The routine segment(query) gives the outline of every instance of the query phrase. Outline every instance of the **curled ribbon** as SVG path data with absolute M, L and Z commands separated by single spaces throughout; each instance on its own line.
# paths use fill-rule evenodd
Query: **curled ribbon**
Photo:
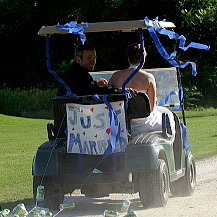
M 160 34 L 166 35 L 171 39 L 178 39 L 180 40 L 179 47 L 185 51 L 189 48 L 191 47 L 192 48 L 209 50 L 210 48 L 211 47 L 203 44 L 192 42 L 186 47 L 185 48 L 185 43 L 186 39 L 183 35 L 180 36 L 176 33 L 175 32 L 164 29 L 161 27 L 158 21 L 158 18 L 155 18 L 154 23 L 154 28 L 149 24 L 149 20 L 147 16 L 144 20 L 145 22 L 145 24 L 150 34 L 153 39 L 156 46 L 159 52 L 169 63 L 175 67 L 181 68 L 185 68 L 188 64 L 191 64 L 192 68 L 192 75 L 195 76 L 196 76 L 197 73 L 196 68 L 196 64 L 193 62 L 188 61 L 181 65 L 180 65 L 174 60 L 177 54 L 177 53 L 175 50 L 170 56 L 167 52 L 161 43 L 156 33 L 157 32 Z
M 86 40 L 86 37 L 84 33 L 84 29 L 83 28 L 88 26 L 88 24 L 83 22 L 78 26 L 77 23 L 77 21 L 72 21 L 63 25 L 60 25 L 58 22 L 57 27 L 60 31 L 61 30 L 63 29 L 68 31 L 69 33 L 73 34 L 77 34 L 79 35 L 82 42 L 82 44 L 84 44 Z

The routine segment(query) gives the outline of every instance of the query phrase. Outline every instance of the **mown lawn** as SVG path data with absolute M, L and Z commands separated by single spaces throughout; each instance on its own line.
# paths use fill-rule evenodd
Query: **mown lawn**
M 186 113 L 186 117 L 189 141 L 190 146 L 190 150 L 194 155 L 197 159 L 199 159 L 209 157 L 217 154 L 217 109 L 200 109 L 202 110 L 194 111 L 187 111 Z
M 32 161 L 38 146 L 47 140 L 46 125 L 49 120 L 14 117 L 0 114 L 0 205 L 3 208 L 13 208 L 18 202 L 28 201 L 32 201 Z M 186 117 L 189 141 L 190 145 L 190 150 L 194 155 L 196 159 L 199 159 L 211 156 L 217 154 L 217 109 L 203 109 L 196 111 L 186 111 Z
M 10 202 L 18 200 L 23 200 L 27 198 L 32 198 L 32 162 L 34 154 L 40 144 L 47 140 L 46 129 L 46 124 L 49 120 L 24 118 L 2 115 L 0 113 L 0 205 L 4 202 Z

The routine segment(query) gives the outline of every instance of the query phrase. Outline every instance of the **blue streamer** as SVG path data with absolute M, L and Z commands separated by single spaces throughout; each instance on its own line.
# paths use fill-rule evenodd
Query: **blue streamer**
M 110 123 L 111 133 L 111 142 L 107 149 L 106 150 L 104 154 L 104 157 L 102 158 L 106 158 L 107 157 L 114 152 L 116 147 L 116 143 L 120 137 L 121 128 L 120 123 L 119 121 L 118 127 L 118 131 L 116 135 L 115 117 L 116 119 L 117 117 L 117 115 L 113 109 L 110 103 L 108 102 L 107 97 L 109 95 L 104 95 L 103 98 L 104 103 L 108 106 L 109 110 Z
M 171 39 L 176 39 L 180 40 L 179 47 L 181 49 L 185 51 L 189 48 L 201 49 L 208 50 L 210 49 L 210 46 L 205 45 L 200 43 L 192 42 L 187 46 L 185 47 L 186 38 L 182 35 L 181 36 L 174 32 L 175 31 L 166 30 L 168 29 L 163 29 L 160 25 L 159 20 L 158 22 L 158 18 L 157 16 L 154 20 L 154 24 L 155 30 L 156 31 L 160 34 L 166 35 Z
M 164 106 L 170 99 L 172 95 L 178 95 L 178 93 L 174 91 L 171 91 L 168 96 L 159 103 L 158 106 Z
M 180 121 L 180 125 L 182 130 L 183 140 L 186 152 L 189 152 L 189 143 L 187 135 L 187 127 L 179 120 Z
M 77 21 L 72 21 L 63 25 L 60 25 L 58 22 L 57 27 L 59 30 L 63 30 L 62 29 L 67 31 L 72 34 L 77 34 L 79 35 L 82 42 L 82 44 L 84 44 L 86 40 L 86 37 L 84 33 L 84 29 L 83 28 L 88 26 L 88 24 L 83 22 L 78 26 L 77 23 Z
M 179 96 L 180 106 L 177 107 L 172 109 L 172 111 L 180 111 L 184 110 L 184 105 L 182 104 L 183 98 L 183 89 L 184 88 L 180 87 L 179 92 Z M 162 100 L 158 105 L 159 106 L 164 106 L 170 99 L 172 95 L 178 95 L 178 93 L 174 91 L 171 91 L 166 98 Z
M 96 100 L 100 102 L 104 102 L 108 107 L 109 111 L 110 122 L 111 134 L 111 143 L 105 151 L 103 159 L 104 159 L 114 152 L 114 151 L 116 147 L 116 143 L 119 139 L 121 134 L 121 126 L 119 121 L 118 126 L 118 131 L 116 135 L 115 119 L 119 120 L 116 113 L 107 99 L 108 95 L 103 95 L 102 100 L 100 98 L 97 94 L 94 95 L 91 96 Z
M 122 89 L 122 93 L 126 93 L 126 86 L 128 83 L 135 75 L 142 67 L 144 63 L 145 52 L 144 49 L 144 42 L 143 33 L 141 29 L 139 29 L 140 33 L 140 36 L 141 48 L 143 51 L 143 53 L 141 57 L 139 66 L 136 68 L 126 80 L 123 84 Z
M 144 20 L 145 22 L 145 24 L 151 36 L 152 37 L 157 48 L 160 53 L 169 63 L 175 67 L 181 68 L 185 68 L 187 65 L 191 64 L 192 68 L 192 75 L 195 76 L 196 76 L 197 73 L 196 68 L 196 64 L 193 62 L 188 61 L 185 63 L 181 65 L 180 65 L 174 60 L 177 54 L 176 50 L 175 52 L 174 52 L 169 56 L 167 52 L 160 42 L 160 41 L 155 31 L 156 30 L 159 34 L 167 35 L 170 39 L 180 39 L 180 41 L 179 48 L 183 49 L 185 52 L 188 48 L 192 47 L 191 48 L 210 50 L 210 46 L 204 45 L 199 43 L 191 42 L 186 48 L 185 46 L 185 42 L 186 40 L 184 36 L 180 36 L 176 33 L 172 31 L 161 28 L 161 27 L 158 21 L 158 18 L 155 18 L 154 23 L 155 29 L 150 25 L 149 24 L 149 20 L 147 16 Z
M 183 102 L 183 96 L 184 98 L 183 89 L 181 86 L 179 89 L 179 96 L 180 106 L 177 107 L 172 109 L 172 111 L 180 111 L 184 110 L 184 106 L 182 102 Z
M 52 74 L 59 83 L 63 85 L 66 90 L 67 91 L 66 96 L 75 97 L 76 95 L 77 94 L 73 94 L 71 91 L 69 86 L 59 77 L 55 71 L 51 69 L 50 56 L 49 38 L 49 36 L 46 36 L 46 52 L 47 64 L 48 72 Z

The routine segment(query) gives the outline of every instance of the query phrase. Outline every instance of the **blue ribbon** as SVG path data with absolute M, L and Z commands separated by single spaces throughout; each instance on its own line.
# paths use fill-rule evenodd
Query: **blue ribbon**
M 110 103 L 107 99 L 108 95 L 103 95 L 102 100 L 101 100 L 97 94 L 94 95 L 92 95 L 93 98 L 98 101 L 101 102 L 103 101 L 107 106 L 109 110 L 110 123 L 111 133 L 111 141 L 107 149 L 105 150 L 103 159 L 104 159 L 114 152 L 114 151 L 116 147 L 116 143 L 119 139 L 121 134 L 121 126 L 119 121 L 118 124 L 118 131 L 116 135 L 116 132 L 115 119 L 119 120 L 116 113 L 112 107 Z
M 183 98 L 183 89 L 184 88 L 180 87 L 179 92 L 179 96 L 180 106 L 177 107 L 172 109 L 172 111 L 180 111 L 184 110 L 184 105 L 182 104 Z M 172 95 L 178 95 L 178 93 L 174 91 L 171 91 L 166 98 L 162 100 L 158 105 L 159 106 L 164 106 L 170 99 Z
M 188 64 L 191 64 L 192 68 L 192 75 L 195 76 L 196 76 L 197 73 L 196 68 L 196 64 L 193 62 L 188 61 L 185 63 L 181 65 L 180 65 L 174 60 L 177 54 L 177 52 L 175 51 L 169 56 L 167 52 L 163 46 L 162 45 L 155 31 L 156 29 L 156 31 L 160 34 L 169 35 L 167 36 L 171 39 L 180 39 L 180 41 L 179 48 L 183 49 L 185 52 L 188 48 L 192 47 L 191 48 L 210 50 L 210 46 L 204 45 L 199 43 L 191 42 L 187 47 L 183 46 L 185 45 L 185 40 L 186 40 L 184 36 L 180 36 L 176 33 L 175 32 L 164 29 L 161 28 L 157 18 L 154 19 L 155 29 L 150 25 L 149 24 L 149 20 L 147 16 L 144 20 L 145 22 L 145 24 L 150 34 L 153 39 L 156 46 L 159 52 L 169 63 L 175 67 L 181 68 L 185 68 Z
M 69 86 L 59 77 L 55 71 L 51 69 L 50 56 L 49 38 L 49 36 L 46 36 L 46 54 L 47 62 L 47 66 L 49 73 L 51 73 L 59 83 L 63 85 L 66 90 L 67 91 L 66 96 L 69 96 L 73 97 L 77 95 L 75 93 L 74 95 L 71 91 Z
M 78 26 L 77 23 L 77 21 L 72 21 L 63 25 L 60 25 L 58 22 L 57 27 L 59 30 L 63 30 L 62 29 L 67 31 L 72 34 L 77 34 L 79 35 L 82 42 L 82 44 L 84 44 L 86 40 L 86 37 L 84 33 L 84 29 L 83 28 L 88 26 L 88 24 L 83 22 Z
M 120 134 L 121 130 L 120 121 L 118 124 L 118 131 L 116 136 L 115 118 L 117 118 L 117 115 L 111 105 L 108 101 L 107 99 L 108 95 L 103 95 L 103 98 L 102 98 L 105 104 L 108 106 L 109 110 L 110 123 L 111 133 L 111 143 L 106 150 L 104 154 L 104 158 L 105 158 L 115 151 L 116 145 L 117 140 L 120 138 Z
M 159 103 L 158 106 L 164 106 L 170 99 L 172 95 L 178 95 L 177 92 L 173 91 L 171 91 L 168 96 Z
M 183 138 L 183 142 L 185 147 L 186 152 L 189 152 L 189 143 L 187 135 L 187 127 L 179 120 L 182 131 Z
M 145 52 L 144 49 L 144 41 L 142 29 L 139 29 L 140 33 L 140 38 L 141 48 L 143 51 L 143 53 L 140 59 L 140 63 L 139 65 L 131 74 L 126 80 L 123 84 L 122 87 L 122 93 L 126 93 L 126 86 L 128 83 L 135 75 L 142 67 L 144 63 Z
M 171 30 L 164 29 L 161 27 L 159 21 L 158 23 L 158 18 L 157 16 L 154 20 L 154 24 L 155 30 L 156 31 L 160 34 L 166 35 L 171 39 L 176 39 L 180 40 L 179 47 L 181 49 L 185 51 L 189 48 L 201 49 L 208 50 L 210 49 L 210 46 L 205 45 L 200 43 L 192 42 L 187 46 L 185 47 L 186 38 L 182 35 L 181 36 L 174 32 L 175 31 L 169 31 Z

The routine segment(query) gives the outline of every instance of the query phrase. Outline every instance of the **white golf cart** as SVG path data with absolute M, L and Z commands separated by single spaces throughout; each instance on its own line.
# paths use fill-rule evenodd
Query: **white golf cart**
M 196 169 L 194 157 L 184 143 L 184 133 L 178 117 L 174 112 L 176 135 L 174 143 L 170 143 L 167 123 L 163 122 L 162 131 L 141 134 L 131 137 L 130 119 L 147 117 L 150 113 L 150 107 L 147 95 L 142 94 L 130 99 L 128 94 L 110 94 L 106 99 L 100 95 L 97 101 L 92 95 L 84 96 L 69 96 L 57 97 L 53 98 L 54 114 L 54 124 L 48 123 L 48 141 L 39 146 L 33 160 L 33 190 L 35 199 L 37 186 L 41 185 L 45 186 L 45 206 L 51 208 L 57 208 L 64 199 L 64 195 L 78 189 L 86 196 L 95 197 L 102 197 L 114 193 L 134 193 L 139 192 L 141 202 L 144 207 L 165 206 L 169 196 L 169 190 L 174 195 L 189 196 L 194 192 L 196 180 Z M 157 83 L 158 101 L 162 100 L 172 91 L 179 92 L 180 87 L 179 70 L 173 67 L 171 68 L 160 68 L 146 70 L 155 75 Z M 86 26 L 79 25 L 75 27 L 82 27 L 84 34 L 93 32 L 114 31 L 133 31 L 142 33 L 147 28 L 143 19 L 133 21 L 126 21 L 95 23 L 90 23 Z M 43 26 L 38 34 L 48 39 L 56 34 L 69 34 L 68 29 L 60 29 L 56 26 Z M 173 95 L 164 106 L 179 106 L 183 103 L 177 95 Z M 91 74 L 94 79 L 104 77 L 108 80 L 113 72 L 95 72 Z M 161 28 L 175 28 L 174 24 L 170 22 L 160 22 Z M 91 120 L 91 126 L 87 126 Z M 153 26 L 153 21 L 149 24 Z

